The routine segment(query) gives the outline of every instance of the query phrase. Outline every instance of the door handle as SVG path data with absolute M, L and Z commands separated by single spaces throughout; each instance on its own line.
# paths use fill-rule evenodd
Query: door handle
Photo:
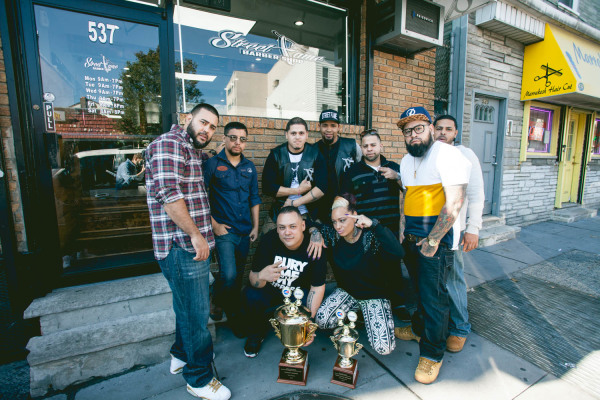
M 494 162 L 490 164 L 493 166 L 497 166 L 498 165 L 497 162 Z

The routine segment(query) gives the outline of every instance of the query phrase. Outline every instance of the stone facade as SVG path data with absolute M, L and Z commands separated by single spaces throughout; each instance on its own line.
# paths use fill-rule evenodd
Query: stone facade
M 512 134 L 504 136 L 504 147 L 497 152 L 502 154 L 502 181 L 500 189 L 500 214 L 505 216 L 507 224 L 521 225 L 549 219 L 555 205 L 558 174 L 559 168 L 556 155 L 544 157 L 528 158 L 523 162 L 519 162 L 524 109 L 524 103 L 520 101 L 522 72 L 524 56 L 524 44 L 502 35 L 476 26 L 473 13 L 469 18 L 467 46 L 467 63 L 466 67 L 464 115 L 462 143 L 468 147 L 471 140 L 471 129 L 474 94 L 478 91 L 495 94 L 506 98 L 507 114 L 506 119 L 513 121 Z M 594 159 L 590 162 L 586 178 L 583 205 L 596 205 L 600 204 L 599 160 Z M 588 2 L 581 0 L 580 7 L 589 7 Z M 594 12 L 600 12 L 596 4 Z
M 587 207 L 600 207 L 600 158 L 593 158 L 588 164 L 588 168 L 586 173 L 584 194 L 583 201 L 583 205 Z

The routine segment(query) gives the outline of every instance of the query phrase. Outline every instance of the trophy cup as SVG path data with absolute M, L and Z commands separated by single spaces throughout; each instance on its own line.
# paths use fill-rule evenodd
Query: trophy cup
M 363 346 L 357 342 L 358 338 L 358 333 L 355 328 L 355 323 L 357 316 L 355 312 L 351 311 L 348 314 L 349 325 L 344 325 L 345 311 L 339 310 L 335 313 L 338 318 L 338 327 L 334 330 L 333 334 L 330 338 L 338 352 L 338 356 L 333 368 L 333 373 L 331 383 L 340 385 L 354 389 L 356 386 L 358 371 L 357 365 L 358 361 L 350 358 L 357 355 L 359 351 Z
M 279 365 L 279 375 L 276 382 L 300 385 L 306 386 L 308 367 L 308 355 L 306 351 L 299 348 L 308 342 L 317 328 L 317 325 L 309 320 L 310 311 L 302 306 L 301 300 L 304 294 L 302 290 L 298 288 L 294 291 L 295 302 L 290 301 L 291 291 L 288 287 L 282 290 L 284 298 L 284 304 L 275 311 L 274 318 L 270 319 L 272 325 L 277 336 L 285 347 Z

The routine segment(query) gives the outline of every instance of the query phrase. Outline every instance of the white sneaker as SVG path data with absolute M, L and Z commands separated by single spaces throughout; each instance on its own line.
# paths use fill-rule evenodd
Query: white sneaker
M 175 375 L 181 373 L 184 367 L 187 363 L 175 357 L 171 354 L 171 356 L 170 373 Z
M 207 400 L 226 400 L 230 399 L 231 395 L 230 390 L 214 377 L 208 384 L 202 387 L 198 388 L 191 387 L 188 383 L 187 390 L 191 395 Z

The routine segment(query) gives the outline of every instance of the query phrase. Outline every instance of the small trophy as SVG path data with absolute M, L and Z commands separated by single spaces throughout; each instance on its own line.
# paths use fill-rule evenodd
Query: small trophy
M 351 311 L 348 314 L 349 325 L 344 325 L 345 311 L 339 310 L 335 313 L 338 318 L 338 327 L 334 330 L 333 334 L 330 338 L 338 352 L 338 356 L 333 368 L 333 374 L 331 382 L 332 383 L 355 389 L 356 385 L 358 370 L 357 365 L 359 361 L 350 358 L 357 355 L 363 345 L 357 342 L 358 338 L 358 333 L 355 328 L 355 323 L 357 316 L 355 312 Z
M 306 344 L 312 337 L 317 328 L 317 324 L 310 321 L 310 311 L 306 308 L 302 306 L 301 300 L 304 294 L 302 290 L 298 288 L 294 291 L 295 302 L 290 301 L 291 291 L 288 287 L 282 290 L 284 298 L 284 304 L 275 311 L 274 318 L 270 319 L 272 325 L 277 336 L 285 347 L 279 365 L 279 375 L 276 382 L 300 385 L 306 386 L 308 367 L 308 355 L 306 351 L 299 348 Z

